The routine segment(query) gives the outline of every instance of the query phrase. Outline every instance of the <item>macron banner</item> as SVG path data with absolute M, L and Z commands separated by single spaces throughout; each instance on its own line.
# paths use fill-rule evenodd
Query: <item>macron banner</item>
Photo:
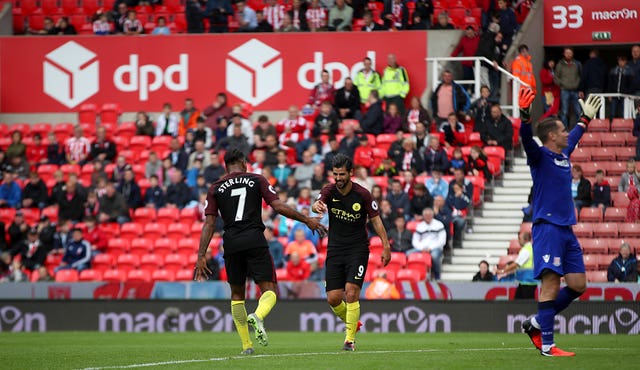
M 640 2 L 635 0 L 583 1 L 567 0 L 544 0 L 544 34 L 545 46 L 599 45 L 615 44 L 636 43 L 640 40 L 640 21 L 639 17 L 640 9 Z
M 322 69 L 328 70 L 336 88 L 340 88 L 345 77 L 355 75 L 362 67 L 363 57 L 370 57 L 378 73 L 385 68 L 388 54 L 395 53 L 399 64 L 407 68 L 411 86 L 410 95 L 421 95 L 426 86 L 427 33 L 418 31 L 405 32 L 351 33 L 313 33 L 201 35 L 78 37 L 10 37 L 0 38 L 1 111 L 5 113 L 66 112 L 77 110 L 81 103 L 119 103 L 124 111 L 160 111 L 164 102 L 171 102 L 176 110 L 181 109 L 184 99 L 190 97 L 194 99 L 197 107 L 201 109 L 210 104 L 218 92 L 227 91 L 230 103 L 241 102 L 260 110 L 285 110 L 292 104 L 304 105 L 312 88 L 319 83 Z

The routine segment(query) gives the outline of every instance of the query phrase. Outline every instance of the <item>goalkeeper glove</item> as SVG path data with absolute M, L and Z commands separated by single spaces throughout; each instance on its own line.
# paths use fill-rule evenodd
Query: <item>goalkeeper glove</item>
M 582 118 L 586 118 L 586 122 L 588 122 L 593 119 L 593 118 L 600 109 L 602 102 L 598 96 L 594 95 L 589 95 L 586 101 L 579 99 L 579 103 L 581 107 L 582 111 Z
M 520 114 L 522 121 L 527 123 L 530 122 L 531 116 L 531 105 L 534 99 L 535 99 L 535 95 L 533 91 L 529 88 L 524 86 L 520 88 L 519 95 L 519 100 Z

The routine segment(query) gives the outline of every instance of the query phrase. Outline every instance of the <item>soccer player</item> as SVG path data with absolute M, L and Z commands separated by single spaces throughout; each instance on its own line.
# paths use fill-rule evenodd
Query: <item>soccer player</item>
M 585 270 L 581 248 L 572 228 L 576 221 L 571 189 L 571 167 L 569 158 L 591 119 L 595 116 L 601 105 L 599 98 L 591 94 L 586 101 L 579 100 L 583 113 L 577 125 L 569 132 L 557 117 L 546 118 L 537 124 L 536 133 L 543 145 L 539 147 L 534 140 L 530 114 L 530 107 L 536 95 L 528 88 L 522 87 L 519 94 L 519 104 L 523 123 L 520 129 L 520 134 L 533 180 L 533 223 L 532 234 L 535 278 L 541 280 L 541 287 L 538 300 L 538 314 L 531 319 L 525 320 L 522 325 L 524 332 L 528 334 L 536 348 L 545 356 L 575 356 L 575 353 L 564 351 L 555 347 L 553 335 L 555 316 L 566 308 L 585 291 L 586 284 Z M 560 281 L 563 276 L 567 286 L 560 290 Z
M 329 184 L 323 187 L 318 199 L 312 206 L 312 210 L 317 213 L 329 212 L 329 234 L 326 264 L 326 283 L 327 299 L 333 311 L 346 325 L 346 338 L 342 349 L 346 351 L 354 351 L 355 336 L 361 324 L 359 320 L 360 314 L 359 298 L 368 263 L 369 251 L 369 242 L 366 227 L 367 217 L 383 243 L 382 263 L 386 266 L 391 258 L 389 241 L 378 211 L 378 206 L 367 189 L 351 181 L 353 174 L 353 165 L 350 158 L 342 154 L 336 154 L 333 163 L 333 176 L 336 184 Z
M 274 189 L 263 176 L 247 172 L 245 154 L 235 149 L 226 153 L 224 158 L 227 174 L 212 185 L 208 192 L 205 207 L 206 218 L 201 235 L 194 280 L 199 281 L 205 280 L 211 275 L 205 255 L 215 228 L 216 219 L 219 212 L 224 222 L 224 232 L 223 236 L 225 265 L 231 290 L 231 312 L 237 331 L 242 341 L 243 353 L 249 355 L 255 353 L 249 336 L 248 323 L 254 329 L 257 341 L 265 347 L 268 343 L 268 337 L 264 327 L 263 321 L 276 303 L 276 277 L 272 259 L 263 232 L 265 228 L 261 216 L 263 199 L 278 213 L 304 223 L 312 230 L 317 231 L 322 235 L 326 230 L 317 217 L 306 217 L 279 200 Z M 245 284 L 248 276 L 252 277 L 261 290 L 262 294 L 255 312 L 247 316 L 245 305 Z

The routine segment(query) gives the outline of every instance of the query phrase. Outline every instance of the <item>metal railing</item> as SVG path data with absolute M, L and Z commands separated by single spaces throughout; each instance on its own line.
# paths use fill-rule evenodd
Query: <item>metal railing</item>
M 432 91 L 434 91 L 441 82 L 440 78 L 441 70 L 444 70 L 440 63 L 470 61 L 474 61 L 474 80 L 456 80 L 456 84 L 473 85 L 473 98 L 479 98 L 481 85 L 481 71 L 482 61 L 491 66 L 487 68 L 494 68 L 492 61 L 484 57 L 426 57 L 427 63 L 431 63 L 432 73 Z M 499 65 L 496 69 L 509 80 L 513 80 L 512 91 L 509 104 L 500 106 L 504 110 L 511 111 L 511 116 L 515 118 L 519 118 L 518 93 L 521 85 L 530 86 Z
M 598 118 L 606 118 L 605 110 L 609 102 L 607 98 L 623 98 L 623 118 L 628 119 L 634 119 L 637 113 L 636 108 L 634 101 L 640 101 L 640 96 L 634 95 L 615 93 L 595 93 L 596 96 L 600 97 L 602 105 L 598 114 Z

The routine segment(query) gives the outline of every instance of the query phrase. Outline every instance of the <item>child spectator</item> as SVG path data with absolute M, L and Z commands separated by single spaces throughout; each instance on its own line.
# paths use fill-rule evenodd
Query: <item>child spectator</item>
M 466 171 L 466 165 L 461 148 L 457 147 L 458 148 L 455 148 L 452 154 L 452 158 L 450 161 L 451 166 L 449 170 L 452 174 L 454 169 L 456 169 L 460 168 Z
M 108 242 L 103 233 L 97 226 L 97 219 L 94 217 L 87 217 L 84 219 L 85 227 L 86 225 L 85 239 L 91 246 L 92 256 L 94 256 L 105 251 Z
M 82 230 L 79 228 L 75 228 L 71 230 L 72 239 L 65 248 L 65 252 L 61 264 L 54 270 L 57 272 L 66 269 L 75 269 L 79 272 L 90 267 L 91 254 L 91 246 L 88 241 L 84 240 Z
M 129 10 L 127 13 L 127 17 L 123 25 L 123 33 L 127 35 L 137 35 L 142 34 L 144 29 L 142 23 L 137 18 L 137 13 L 133 10 Z
M 492 181 L 492 175 L 488 167 L 488 158 L 483 149 L 478 146 L 473 146 L 470 150 L 469 158 L 468 159 L 469 175 L 475 176 L 479 176 L 483 177 L 487 181 Z
M 150 187 L 146 190 L 144 201 L 146 207 L 159 209 L 164 207 L 166 203 L 165 193 L 162 188 L 159 184 L 159 180 L 157 175 L 151 175 L 149 179 L 150 183 Z
M 111 31 L 111 25 L 108 21 L 108 17 L 106 13 L 99 9 L 96 15 L 97 17 L 93 23 L 93 31 L 95 35 L 108 35 Z
M 459 134 L 463 134 L 465 131 L 465 127 L 460 121 L 459 123 L 456 113 L 451 112 L 448 116 L 447 120 L 442 122 L 439 127 L 439 131 L 444 133 L 445 137 L 445 146 L 456 145 L 458 142 Z
M 47 163 L 47 147 L 42 144 L 41 134 L 37 133 L 33 135 L 33 144 L 26 148 L 26 158 L 30 165 L 35 165 Z
M 593 186 L 592 185 L 593 194 L 591 206 L 594 207 L 601 208 L 604 212 L 611 204 L 611 191 L 610 186 L 608 182 L 604 177 L 604 170 L 598 169 L 595 175 L 595 180 Z
M 171 32 L 169 28 L 166 24 L 166 18 L 163 16 L 161 16 L 157 18 L 157 23 L 156 27 L 152 30 L 152 35 L 169 35 Z
M 88 193 L 86 201 L 84 205 L 84 210 L 85 219 L 91 217 L 97 218 L 100 213 L 100 207 L 98 197 L 96 193 L 92 191 Z

